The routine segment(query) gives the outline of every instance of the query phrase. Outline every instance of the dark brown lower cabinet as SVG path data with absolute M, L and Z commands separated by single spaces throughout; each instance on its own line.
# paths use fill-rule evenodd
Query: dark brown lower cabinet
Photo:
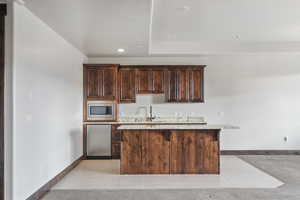
M 122 148 L 121 152 L 127 152 L 121 155 L 121 174 L 168 174 L 170 169 L 169 161 L 170 152 L 169 141 L 165 140 L 164 133 L 159 132 L 155 131 L 126 131 L 122 133 Z
M 118 130 L 117 129 L 119 125 L 112 125 L 111 128 L 111 146 L 112 158 L 115 159 L 120 159 L 120 151 L 121 147 L 120 138 L 120 131 Z
M 178 130 L 174 131 L 168 130 L 128 130 L 122 131 L 121 154 L 121 174 L 201 174 L 220 174 L 219 134 L 219 130 Z
M 201 133 L 198 131 L 172 131 L 171 142 L 171 164 L 170 173 L 175 174 L 219 174 L 219 147 L 218 134 L 214 131 L 201 131 Z
M 145 135 L 140 133 L 139 131 L 129 131 L 131 132 L 124 131 L 121 136 L 122 140 L 121 145 L 121 160 L 120 173 L 123 174 L 140 174 L 144 173 L 144 169 L 142 155 L 142 148 L 143 140 L 145 137 Z
M 170 150 L 169 152 L 170 146 L 170 142 L 166 139 L 166 135 L 167 133 L 156 131 L 148 131 L 145 133 L 145 137 L 143 141 L 142 148 L 142 157 L 144 169 L 143 172 L 147 174 L 168 174 L 170 169 Z

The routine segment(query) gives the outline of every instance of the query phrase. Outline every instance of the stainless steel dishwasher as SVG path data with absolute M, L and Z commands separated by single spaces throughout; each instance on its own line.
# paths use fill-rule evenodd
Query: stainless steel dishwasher
M 88 125 L 87 128 L 87 156 L 99 156 L 104 157 L 111 156 L 111 125 Z

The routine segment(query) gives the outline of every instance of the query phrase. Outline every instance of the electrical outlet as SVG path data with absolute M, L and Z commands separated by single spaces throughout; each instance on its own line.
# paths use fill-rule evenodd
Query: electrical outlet
M 288 141 L 288 137 L 286 135 L 284 138 L 285 143 L 286 142 Z

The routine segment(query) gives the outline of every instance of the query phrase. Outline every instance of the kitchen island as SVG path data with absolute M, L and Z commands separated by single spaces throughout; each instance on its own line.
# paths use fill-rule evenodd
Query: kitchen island
M 236 128 L 231 126 L 215 125 L 122 125 L 117 129 L 121 131 L 121 162 L 120 170 L 121 174 L 220 174 L 220 131 L 224 128 Z

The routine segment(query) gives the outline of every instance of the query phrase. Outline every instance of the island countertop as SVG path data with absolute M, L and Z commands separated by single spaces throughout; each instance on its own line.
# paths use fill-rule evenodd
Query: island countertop
M 215 130 L 234 129 L 239 129 L 239 127 L 230 125 L 224 125 L 208 124 L 204 125 L 198 124 L 200 125 L 192 124 L 178 124 L 174 125 L 168 124 L 159 125 L 161 124 L 145 125 L 140 125 L 135 124 L 131 125 L 120 125 L 118 128 L 118 130 Z
M 193 125 L 206 125 L 207 123 L 203 121 L 151 121 L 153 122 L 145 121 L 137 121 L 139 122 L 133 121 L 96 121 L 88 121 L 84 122 L 83 123 L 83 124 L 88 125 L 186 125 L 184 124 Z

